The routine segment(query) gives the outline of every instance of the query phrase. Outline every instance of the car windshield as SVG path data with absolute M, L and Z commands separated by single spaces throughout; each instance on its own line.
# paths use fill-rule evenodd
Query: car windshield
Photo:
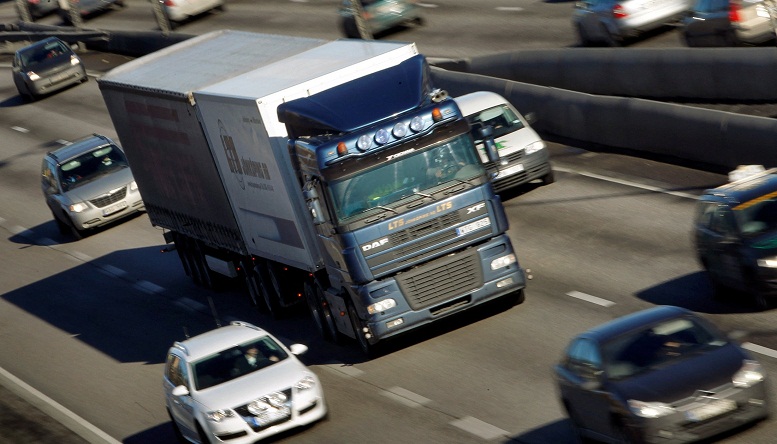
M 777 192 L 771 192 L 734 207 L 734 213 L 741 232 L 744 237 L 754 237 L 764 233 L 777 230 Z
M 62 42 L 54 40 L 56 41 L 47 42 L 44 46 L 36 46 L 29 49 L 21 51 L 20 55 L 23 66 L 34 71 L 34 67 L 47 60 L 52 59 L 70 52 L 69 48 Z
M 470 139 L 467 135 L 460 135 L 419 152 L 414 152 L 398 157 L 393 161 L 333 183 L 329 190 L 333 200 L 337 217 L 340 222 L 359 216 L 366 216 L 378 211 L 396 211 L 391 207 L 403 199 L 413 196 L 423 197 L 431 189 L 453 181 L 466 181 L 485 173 Z
M 122 151 L 114 145 L 105 145 L 67 161 L 60 165 L 59 177 L 61 178 L 61 184 L 64 191 L 69 191 L 105 175 L 128 167 L 128 163 Z
M 192 366 L 193 381 L 197 390 L 203 390 L 232 380 L 270 366 L 287 359 L 288 355 L 282 347 L 268 335 L 257 340 L 253 340 L 221 351 L 194 362 Z
M 524 125 L 512 109 L 505 105 L 501 105 L 487 109 L 475 114 L 468 116 L 467 119 L 473 129 L 472 133 L 476 143 L 478 144 L 482 143 L 478 129 L 482 125 L 490 125 L 494 131 L 493 136 L 495 139 L 515 131 L 524 127 Z
M 625 379 L 652 370 L 670 365 L 678 361 L 708 350 L 722 346 L 729 343 L 724 336 L 695 319 L 691 318 L 676 318 L 630 332 L 606 343 L 603 348 L 605 371 L 608 377 L 612 379 Z

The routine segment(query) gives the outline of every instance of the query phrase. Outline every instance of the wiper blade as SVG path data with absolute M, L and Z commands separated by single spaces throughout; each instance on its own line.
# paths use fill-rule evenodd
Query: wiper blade
M 377 208 L 393 212 L 395 214 L 399 214 L 397 211 L 392 208 L 380 205 L 377 205 L 373 208 Z

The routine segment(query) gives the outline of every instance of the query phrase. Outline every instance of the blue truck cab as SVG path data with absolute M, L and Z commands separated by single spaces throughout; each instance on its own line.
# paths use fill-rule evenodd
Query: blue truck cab
M 298 164 L 299 178 L 325 254 L 326 268 L 316 278 L 323 292 L 319 322 L 333 334 L 355 335 L 365 352 L 379 341 L 496 298 L 512 297 L 515 304 L 523 300 L 526 279 L 507 234 L 508 222 L 499 197 L 495 194 L 472 138 L 469 125 L 454 101 L 430 84 L 426 61 L 420 54 L 389 69 L 307 97 L 287 102 L 278 107 L 278 118 L 288 128 L 291 156 Z

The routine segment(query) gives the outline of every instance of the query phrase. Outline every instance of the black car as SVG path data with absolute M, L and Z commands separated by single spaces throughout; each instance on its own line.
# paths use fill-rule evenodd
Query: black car
M 580 334 L 571 341 L 555 371 L 561 401 L 580 440 L 591 438 L 608 442 L 643 443 L 667 443 L 690 442 L 710 437 L 769 416 L 764 369 L 746 351 L 703 318 L 686 309 L 670 306 L 659 306 L 619 318 Z
M 707 272 L 717 296 L 728 295 L 732 290 L 752 297 L 758 307 L 764 309 L 770 307 L 777 292 L 777 169 L 752 168 L 741 177 L 741 169 L 732 174 L 733 181 L 717 188 L 706 190 L 698 200 L 694 224 L 694 239 L 698 259 Z
M 45 95 L 72 85 L 88 81 L 86 70 L 80 58 L 67 43 L 55 37 L 48 37 L 16 51 L 12 64 L 12 73 L 14 82 L 20 95 L 25 98 L 33 100 Z

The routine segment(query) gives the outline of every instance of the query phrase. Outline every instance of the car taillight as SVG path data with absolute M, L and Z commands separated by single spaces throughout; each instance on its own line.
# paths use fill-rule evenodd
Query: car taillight
M 735 23 L 739 22 L 740 20 L 739 11 L 740 7 L 738 3 L 731 1 L 733 2 L 730 2 L 729 14 L 729 18 L 730 22 Z
M 616 4 L 613 8 L 612 12 L 615 19 L 616 18 L 624 18 L 628 15 L 621 4 Z
M 176 6 L 175 2 L 172 0 L 164 0 L 164 5 L 169 7 L 173 7 Z

